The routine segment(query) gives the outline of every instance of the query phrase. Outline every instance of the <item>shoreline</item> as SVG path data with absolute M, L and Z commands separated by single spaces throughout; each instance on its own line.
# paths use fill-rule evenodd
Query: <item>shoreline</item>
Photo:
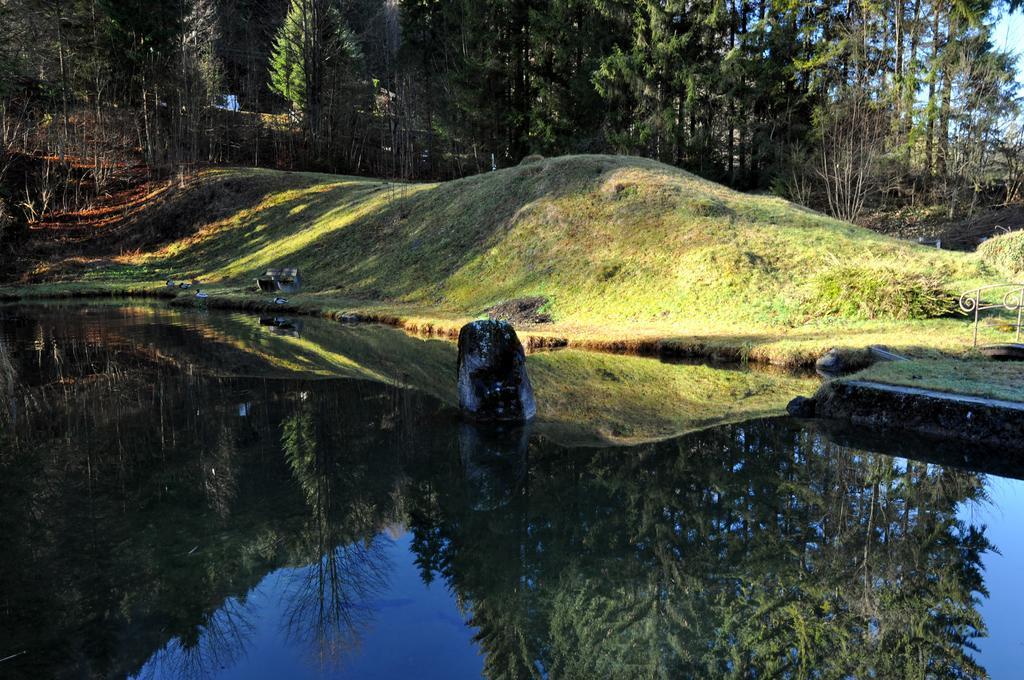
M 75 289 L 68 287 L 52 291 L 31 290 L 37 286 L 66 286 L 44 283 L 25 286 L 31 293 L 11 293 L 0 288 L 0 304 L 38 304 L 98 300 L 128 300 L 137 299 L 161 301 L 172 307 L 300 316 L 325 319 L 342 323 L 388 325 L 415 336 L 456 341 L 462 326 L 478 317 L 462 316 L 440 317 L 374 310 L 371 305 L 388 303 L 367 302 L 369 307 L 350 306 L 344 309 L 302 302 L 277 305 L 256 299 L 236 296 L 210 296 L 199 306 L 189 294 L 182 294 L 175 289 L 130 286 Z M 718 343 L 695 337 L 688 339 L 678 336 L 652 334 L 629 337 L 612 333 L 609 337 L 591 338 L 560 332 L 556 325 L 549 333 L 533 324 L 515 328 L 527 352 L 567 349 L 668 360 L 703 360 L 712 362 L 742 364 L 750 363 L 790 370 L 813 369 L 819 355 L 815 352 L 791 352 L 779 361 L 758 351 L 746 342 Z M 873 364 L 869 348 L 839 348 L 844 364 L 856 370 Z
M 911 358 L 949 358 L 963 355 L 972 346 L 968 323 L 956 318 L 952 305 L 960 291 L 990 282 L 992 274 L 978 257 L 935 250 L 896 240 L 798 207 L 774 197 L 738 193 L 652 160 L 621 156 L 579 154 L 433 185 L 419 185 L 400 196 L 385 195 L 383 180 L 238 168 L 205 172 L 139 216 L 132 233 L 148 239 L 132 252 L 56 253 L 0 288 L 0 297 L 12 301 L 114 297 L 160 298 L 188 306 L 184 291 L 164 287 L 165 280 L 201 280 L 207 307 L 387 324 L 415 334 L 451 339 L 464 324 L 506 304 L 543 299 L 532 313 L 509 313 L 528 351 L 565 348 L 624 355 L 761 364 L 804 369 L 835 348 L 849 370 L 872 364 L 868 348 L 880 344 Z M 272 266 L 300 269 L 304 288 L 281 307 L 253 292 L 253 278 Z M 828 243 L 829 258 L 821 258 L 820 245 Z
M 811 400 L 804 400 L 801 405 L 805 410 L 795 415 L 799 418 L 822 423 L 843 423 L 881 435 L 887 432 L 911 433 L 945 441 L 1013 453 L 1010 458 L 1024 461 L 1024 402 L 863 380 L 852 377 L 840 378 L 824 383 Z
M 821 385 L 814 397 L 813 419 L 822 422 L 845 423 L 860 428 L 937 437 L 941 440 L 1024 451 L 1024 401 L 994 398 L 958 392 L 930 389 L 858 378 L 857 371 L 873 363 L 869 349 L 842 351 L 849 373 Z M 147 300 L 164 302 L 173 309 L 203 309 L 319 318 L 344 324 L 377 324 L 396 328 L 411 336 L 456 341 L 461 328 L 471 317 L 434 318 L 351 307 L 344 310 L 306 303 L 277 305 L 249 297 L 214 296 L 197 305 L 192 296 L 173 289 L 131 286 L 118 288 L 45 291 L 34 290 L 29 294 L 14 294 L 0 290 L 0 303 L 32 305 L 59 302 L 88 304 L 89 300 Z M 679 340 L 655 337 L 627 340 L 574 338 L 527 329 L 516 329 L 529 354 L 566 348 L 605 354 L 667 360 L 691 360 L 737 365 L 750 364 L 796 372 L 814 366 L 812 355 L 803 362 L 777 363 L 757 360 L 756 354 L 745 352 L 743 347 L 714 346 L 704 343 L 681 344 Z

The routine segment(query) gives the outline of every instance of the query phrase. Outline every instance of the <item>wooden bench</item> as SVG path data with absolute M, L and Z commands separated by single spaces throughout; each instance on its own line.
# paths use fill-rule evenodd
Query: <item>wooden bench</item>
M 258 291 L 263 292 L 276 292 L 295 293 L 301 288 L 301 277 L 297 268 L 285 268 L 281 269 L 267 269 L 264 274 L 256 278 L 256 286 Z

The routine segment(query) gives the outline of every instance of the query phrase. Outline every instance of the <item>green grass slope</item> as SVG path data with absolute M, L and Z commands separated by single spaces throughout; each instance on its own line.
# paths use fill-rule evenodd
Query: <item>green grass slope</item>
M 913 361 L 882 362 L 849 377 L 848 380 L 860 380 L 965 395 L 1020 402 L 1024 402 L 1024 371 L 1014 362 L 1001 363 L 982 360 L 921 360 Z
M 988 240 L 980 245 L 978 251 L 982 258 L 1006 277 L 1008 282 L 1019 282 L 1024 276 L 1024 231 L 1013 231 Z
M 776 198 L 744 195 L 654 161 L 625 157 L 587 156 L 561 158 L 443 184 L 390 187 L 374 180 L 250 170 L 211 173 L 207 181 L 241 180 L 263 188 L 257 201 L 148 260 L 163 274 L 188 274 L 231 283 L 247 283 L 266 266 L 289 264 L 302 268 L 310 291 L 333 291 L 348 297 L 425 304 L 473 314 L 502 299 L 533 295 L 550 296 L 555 320 L 587 322 L 670 322 L 695 316 L 785 323 L 837 311 L 827 307 L 829 283 L 882 272 L 954 282 L 978 277 L 977 267 L 961 255 L 927 249 L 832 220 Z
M 114 287 L 171 277 L 199 277 L 218 295 L 256 296 L 244 292 L 258 273 L 271 266 L 301 267 L 306 291 L 293 302 L 323 309 L 386 307 L 398 316 L 456 320 L 479 316 L 487 307 L 507 299 L 537 295 L 549 297 L 554 326 L 536 330 L 568 337 L 591 335 L 613 342 L 633 337 L 669 339 L 705 334 L 708 342 L 751 348 L 753 358 L 765 343 L 794 342 L 806 356 L 835 343 L 835 325 L 842 322 L 858 347 L 873 339 L 903 346 L 920 342 L 922 336 L 947 336 L 950 329 L 922 332 L 892 321 L 941 316 L 951 310 L 956 291 L 987 279 L 989 272 L 976 256 L 924 248 L 825 217 L 774 197 L 745 195 L 651 160 L 613 156 L 570 156 L 440 184 L 397 185 L 371 179 L 247 169 L 206 171 L 191 187 L 175 191 L 159 209 L 161 219 L 200 223 L 207 209 L 213 217 L 194 234 L 154 252 L 137 254 L 89 271 L 89 280 Z

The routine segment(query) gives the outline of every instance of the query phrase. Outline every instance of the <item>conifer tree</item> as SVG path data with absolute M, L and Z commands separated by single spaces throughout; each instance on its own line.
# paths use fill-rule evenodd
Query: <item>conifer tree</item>
M 298 113 L 306 112 L 307 108 L 304 54 L 303 0 L 292 0 L 283 24 L 276 34 L 270 58 L 270 88 L 290 103 L 293 110 Z

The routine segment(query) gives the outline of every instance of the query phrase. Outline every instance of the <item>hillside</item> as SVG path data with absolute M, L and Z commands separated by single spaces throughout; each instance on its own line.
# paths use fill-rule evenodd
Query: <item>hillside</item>
M 995 269 L 1005 276 L 1007 281 L 1019 281 L 1024 274 L 1024 231 L 1019 230 L 1002 234 L 986 241 L 979 246 L 978 251 L 980 256 Z
M 992 275 L 977 257 L 918 246 L 837 221 L 774 197 L 742 194 L 649 159 L 610 156 L 577 156 L 552 159 L 442 184 L 393 184 L 371 179 L 250 169 L 208 170 L 186 187 L 167 191 L 139 224 L 186 237 L 154 250 L 114 258 L 73 274 L 77 281 L 115 289 L 173 278 L 199 278 L 216 299 L 261 300 L 249 290 L 256 275 L 272 265 L 300 267 L 306 289 L 291 302 L 317 312 L 352 310 L 400 320 L 417 319 L 434 328 L 476 316 L 503 300 L 542 296 L 553 323 L 526 330 L 542 335 L 591 339 L 596 346 L 702 337 L 699 346 L 719 345 L 752 356 L 799 363 L 841 338 L 860 348 L 870 340 L 953 351 L 965 337 L 962 320 L 917 320 L 949 315 L 957 292 Z M 777 345 L 763 357 L 757 354 L 766 343 Z

